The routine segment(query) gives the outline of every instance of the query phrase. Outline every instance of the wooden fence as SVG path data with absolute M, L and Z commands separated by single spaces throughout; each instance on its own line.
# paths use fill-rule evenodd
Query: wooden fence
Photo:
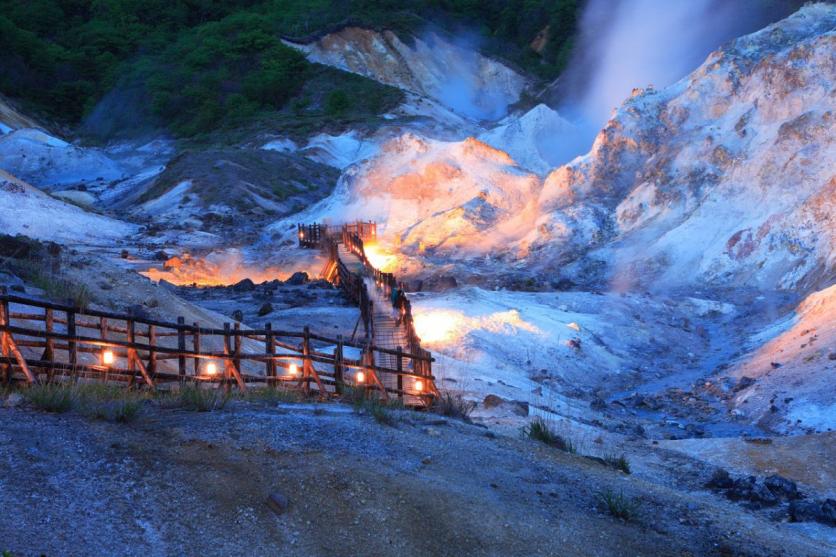
M 176 323 L 159 321 L 129 315 L 73 307 L 16 296 L 0 290 L 0 380 L 35 383 L 47 381 L 57 376 L 125 382 L 129 385 L 143 384 L 149 388 L 172 382 L 211 383 L 229 390 L 234 385 L 242 391 L 251 385 L 284 386 L 318 394 L 322 398 L 341 394 L 346 386 L 380 392 L 383 398 L 395 396 L 417 405 L 425 405 L 435 393 L 434 380 L 430 373 L 432 357 L 425 351 L 415 353 L 396 351 L 366 343 L 314 334 L 306 326 L 302 332 L 273 329 L 269 323 L 259 330 L 243 329 L 239 323 L 227 324 L 221 329 L 201 327 L 198 323 L 187 324 L 181 316 Z M 389 374 L 401 377 L 415 377 L 410 390 L 387 388 L 381 378 Z M 399 362 L 395 369 L 374 365 L 374 352 L 393 354 Z
M 362 239 L 372 240 L 376 239 L 377 235 L 376 223 L 369 221 L 358 221 L 339 225 L 330 225 L 318 223 L 308 224 L 297 223 L 297 234 L 299 246 L 303 248 L 315 249 L 325 247 L 327 239 L 339 239 L 343 233 L 355 234 Z

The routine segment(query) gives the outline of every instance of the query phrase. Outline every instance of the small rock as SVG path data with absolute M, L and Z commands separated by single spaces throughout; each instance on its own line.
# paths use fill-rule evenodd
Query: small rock
M 169 259 L 169 255 L 164 251 L 162 250 L 158 250 L 154 255 L 154 259 L 160 261 L 165 261 Z
M 128 250 L 124 249 L 120 252 L 121 258 L 126 259 L 129 257 L 129 253 Z
M 4 402 L 4 407 L 9 408 L 17 407 L 24 401 L 24 397 L 20 393 L 12 392 L 8 396 Z
M 788 509 L 790 521 L 795 522 L 814 521 L 833 526 L 836 526 L 836 500 L 830 499 L 822 501 L 797 500 L 791 501 Z
M 289 502 L 286 496 L 280 492 L 274 491 L 267 497 L 267 503 L 271 510 L 278 515 L 280 515 L 286 512 L 289 506 Z
M 766 478 L 764 481 L 764 485 L 776 496 L 792 500 L 800 498 L 800 497 L 796 483 L 782 476 L 776 474 Z
M 709 481 L 706 483 L 706 487 L 714 489 L 728 489 L 734 486 L 734 482 L 726 469 L 718 468 L 713 474 Z
M 258 316 L 263 316 L 267 315 L 273 311 L 273 306 L 269 302 L 265 302 L 259 309 L 258 312 Z
M 771 362 L 771 366 L 774 370 L 775 369 L 782 367 L 782 364 L 777 362 Z
M 600 411 L 605 409 L 607 405 L 605 400 L 599 396 L 595 396 L 590 403 L 590 408 L 597 411 Z
M 429 456 L 424 456 L 426 457 L 422 458 L 421 463 L 424 465 L 428 465 L 432 463 L 432 458 Z
M 129 315 L 135 318 L 140 319 L 149 319 L 150 315 L 147 311 L 143 305 L 136 304 L 127 307 L 126 310 Z
M 303 285 L 309 281 L 309 275 L 305 272 L 296 272 L 291 275 L 291 277 L 286 280 L 285 283 L 291 285 Z
M 243 311 L 239 309 L 233 310 L 232 317 L 235 321 L 242 322 L 244 318 Z
M 493 394 L 489 394 L 484 398 L 483 403 L 484 408 L 493 408 L 499 406 L 505 402 L 503 398 Z
M 234 285 L 232 287 L 233 290 L 239 292 L 244 292 L 251 291 L 255 289 L 255 285 L 253 281 L 249 278 L 245 278 Z

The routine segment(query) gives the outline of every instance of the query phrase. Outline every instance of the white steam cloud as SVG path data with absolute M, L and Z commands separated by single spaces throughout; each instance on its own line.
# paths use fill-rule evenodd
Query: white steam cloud
M 580 21 L 580 37 L 575 56 L 562 79 L 559 111 L 579 126 L 578 136 L 567 140 L 560 148 L 562 163 L 587 151 L 595 135 L 606 122 L 612 111 L 628 97 L 633 88 L 651 85 L 661 88 L 676 82 L 698 67 L 709 53 L 730 39 L 758 29 L 768 22 L 768 17 L 783 16 L 787 13 L 765 13 L 762 2 L 753 0 L 589 0 Z

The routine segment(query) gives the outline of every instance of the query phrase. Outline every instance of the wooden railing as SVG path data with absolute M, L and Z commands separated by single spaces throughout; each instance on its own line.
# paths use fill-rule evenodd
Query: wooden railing
M 361 261 L 366 272 L 375 282 L 385 296 L 391 300 L 393 308 L 399 315 L 400 321 L 406 332 L 407 346 L 402 347 L 410 353 L 422 356 L 413 360 L 413 370 L 419 375 L 432 376 L 432 357 L 431 352 L 423 349 L 415 329 L 411 305 L 404 291 L 403 286 L 392 273 L 385 273 L 375 268 L 366 256 L 364 242 L 358 235 L 347 230 L 343 230 L 342 243 Z M 361 314 L 367 329 L 373 329 L 373 304 L 367 290 L 365 283 L 362 278 L 350 273 L 346 269 L 344 272 L 354 276 L 350 277 L 346 283 L 348 292 L 357 292 L 356 301 L 360 304 Z M 337 245 L 335 243 L 327 248 L 332 257 L 337 257 L 337 267 L 346 268 L 343 264 L 339 262 Z M 435 387 L 433 383 L 430 388 L 435 392 Z M 340 281 L 344 280 L 340 272 Z
M 379 391 L 385 399 L 391 394 L 422 404 L 427 403 L 434 392 L 432 375 L 417 372 L 429 368 L 431 357 L 426 353 L 399 352 L 365 343 L 313 334 L 307 326 L 301 331 L 276 330 L 269 324 L 259 330 L 243 329 L 239 323 L 225 324 L 222 329 L 202 327 L 198 323 L 186 324 L 182 316 L 174 323 L 103 311 L 73 307 L 11 295 L 0 290 L 0 378 L 6 381 L 45 382 L 57 376 L 140 383 L 152 389 L 166 382 L 191 382 L 210 383 L 229 389 L 234 385 L 244 391 L 249 385 L 285 386 L 315 393 L 324 398 L 342 393 L 345 386 Z M 419 377 L 418 387 L 407 391 L 385 387 L 381 378 L 387 375 Z M 374 365 L 373 352 L 398 355 L 397 370 Z M 401 360 L 412 365 L 400 365 Z
M 297 235 L 300 247 L 304 248 L 315 249 L 325 247 L 326 240 L 331 239 L 339 239 L 344 232 L 357 235 L 362 239 L 376 239 L 377 235 L 376 223 L 371 221 L 358 221 L 339 225 L 328 225 L 319 223 L 307 224 L 297 223 Z

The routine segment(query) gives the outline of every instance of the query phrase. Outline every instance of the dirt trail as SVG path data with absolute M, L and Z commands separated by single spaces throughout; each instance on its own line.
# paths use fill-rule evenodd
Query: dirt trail
M 810 539 L 795 525 L 774 523 L 705 491 L 691 492 L 693 485 L 673 486 L 624 475 L 585 458 L 556 451 L 530 441 L 492 436 L 483 428 L 410 412 L 397 413 L 397 427 L 383 426 L 340 405 L 272 407 L 237 401 L 221 412 L 200 414 L 148 406 L 136 423 L 124 425 L 99 422 L 72 415 L 50 415 L 19 408 L 0 410 L 0 538 L 4 547 L 18 554 L 77 555 L 556 555 L 823 555 L 835 549 Z M 631 522 L 620 521 L 596 509 L 596 492 L 609 489 L 640 500 L 637 519 Z M 278 489 L 291 500 L 287 513 L 276 517 L 264 503 L 269 493 Z

